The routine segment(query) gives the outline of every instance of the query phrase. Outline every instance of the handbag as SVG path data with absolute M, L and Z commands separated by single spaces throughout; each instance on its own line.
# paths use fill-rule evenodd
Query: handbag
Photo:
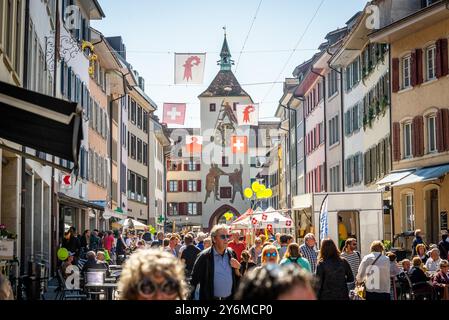
M 354 300 L 365 300 L 366 298 L 366 286 L 365 281 L 360 284 L 356 285 L 356 286 L 353 293 L 351 293 L 351 298 Z M 379 254 L 379 256 L 375 259 L 371 265 L 371 266 L 375 265 L 375 264 L 381 256 L 383 254 Z

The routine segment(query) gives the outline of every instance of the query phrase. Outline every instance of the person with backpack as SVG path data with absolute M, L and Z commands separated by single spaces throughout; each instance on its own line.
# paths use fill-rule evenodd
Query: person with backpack
M 391 286 L 390 271 L 390 259 L 383 254 L 384 250 L 383 242 L 379 241 L 374 241 L 371 245 L 370 251 L 372 252 L 364 257 L 359 267 L 356 279 L 359 284 L 365 283 L 366 291 L 366 300 L 391 300 L 390 291 Z
M 292 243 L 288 245 L 287 250 L 285 254 L 283 259 L 281 260 L 280 265 L 283 265 L 292 263 L 296 264 L 306 271 L 311 272 L 311 268 L 310 264 L 307 259 L 301 257 L 299 244 L 295 243 Z
M 356 252 L 357 246 L 357 240 L 354 238 L 350 238 L 345 241 L 345 243 L 341 256 L 343 258 L 348 262 L 351 268 L 354 278 L 356 278 L 357 274 L 361 261 L 361 255 L 357 250 Z M 355 281 L 353 282 L 348 284 L 349 291 L 350 290 L 354 290 L 355 288 Z

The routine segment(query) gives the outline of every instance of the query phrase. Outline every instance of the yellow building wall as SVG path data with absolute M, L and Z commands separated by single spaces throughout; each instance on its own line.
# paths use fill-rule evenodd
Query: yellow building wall
M 434 108 L 449 108 L 449 75 L 439 79 L 424 83 L 411 89 L 407 89 L 399 92 L 392 95 L 392 122 L 400 122 L 407 118 L 412 118 L 417 115 L 422 115 Z M 449 21 L 447 20 L 435 24 L 430 27 L 414 33 L 397 41 L 392 44 L 392 57 L 397 58 L 401 58 L 415 49 L 422 48 L 423 50 L 431 44 L 435 44 L 436 40 L 443 38 L 449 38 Z M 430 166 L 449 162 L 449 152 L 445 152 L 437 155 L 433 154 L 418 158 L 403 161 L 392 164 L 395 170 L 407 168 Z M 424 82 L 425 80 L 425 71 L 424 69 Z M 425 69 L 425 63 L 423 65 Z
M 404 186 L 394 188 L 394 218 L 395 234 L 396 234 L 411 230 L 406 230 L 405 219 L 405 208 L 406 206 L 403 195 L 407 193 L 413 193 L 414 197 L 415 223 L 415 229 L 421 229 L 424 234 L 424 239 L 427 244 L 431 243 L 430 234 L 430 228 L 428 228 L 429 219 L 430 219 L 428 192 L 433 189 L 438 189 L 439 193 L 438 213 L 449 211 L 449 176 L 446 176 L 442 183 L 438 180 L 432 182 L 420 183 Z
M 106 140 L 97 132 L 89 126 L 88 135 L 89 149 L 95 152 L 99 155 L 104 158 L 108 158 L 107 140 Z M 97 102 L 100 108 L 102 108 L 105 113 L 107 113 L 108 100 L 105 92 L 103 92 L 93 79 L 90 79 L 89 84 L 89 88 L 91 97 Z M 100 200 L 107 199 L 107 189 L 97 185 L 95 183 L 89 182 L 87 187 L 88 195 L 88 199 L 93 200 Z

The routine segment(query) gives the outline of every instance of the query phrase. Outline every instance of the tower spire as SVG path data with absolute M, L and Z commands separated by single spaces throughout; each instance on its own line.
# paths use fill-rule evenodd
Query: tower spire
M 234 62 L 235 61 L 231 60 L 231 55 L 227 41 L 227 39 L 226 26 L 223 27 L 224 33 L 224 40 L 220 55 L 221 59 L 218 63 L 220 66 L 221 70 L 231 70 L 232 66 L 233 64 L 234 66 Z

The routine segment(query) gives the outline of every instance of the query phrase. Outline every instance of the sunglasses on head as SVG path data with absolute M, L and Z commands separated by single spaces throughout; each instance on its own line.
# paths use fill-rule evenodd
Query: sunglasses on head
M 223 240 L 229 240 L 231 237 L 231 235 L 227 235 L 221 234 L 223 235 L 219 235 L 219 238 Z
M 158 291 L 159 291 L 164 294 L 169 295 L 177 294 L 179 291 L 180 286 L 178 282 L 173 279 L 169 278 L 168 278 L 161 284 L 156 284 L 150 280 L 146 278 L 140 282 L 138 286 L 138 290 L 141 295 L 144 296 L 149 296 L 153 295 Z
M 271 252 L 273 253 L 266 253 L 265 256 L 269 258 L 272 257 L 277 257 L 277 253 L 275 252 Z

